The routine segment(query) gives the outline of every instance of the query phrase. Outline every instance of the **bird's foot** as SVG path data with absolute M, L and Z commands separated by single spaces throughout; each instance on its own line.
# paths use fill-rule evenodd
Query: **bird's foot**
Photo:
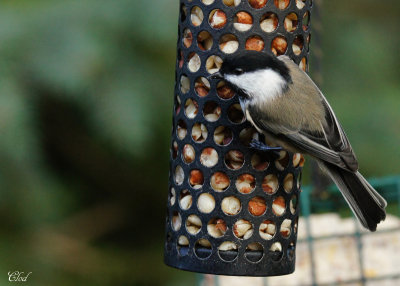
M 257 140 L 253 139 L 250 144 L 250 147 L 257 150 L 267 152 L 272 152 L 278 155 L 280 154 L 278 153 L 284 149 L 281 147 L 271 147 Z

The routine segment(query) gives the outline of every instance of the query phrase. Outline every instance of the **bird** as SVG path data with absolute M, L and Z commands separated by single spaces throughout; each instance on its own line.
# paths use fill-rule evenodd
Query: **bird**
M 259 141 L 253 141 L 251 146 L 263 151 L 284 149 L 293 152 L 307 154 L 314 158 L 322 170 L 327 173 L 332 180 L 337 186 L 361 225 L 371 231 L 376 231 L 377 225 L 386 218 L 386 210 L 387 202 L 368 182 L 360 173 L 357 158 L 343 129 L 330 105 L 320 90 L 310 77 L 294 62 L 288 56 L 282 55 L 277 57 L 264 52 L 252 51 L 244 51 L 226 57 L 219 71 L 211 75 L 212 79 L 224 80 L 235 92 L 238 96 L 241 108 L 246 118 L 255 128 L 259 132 L 264 135 L 267 145 Z

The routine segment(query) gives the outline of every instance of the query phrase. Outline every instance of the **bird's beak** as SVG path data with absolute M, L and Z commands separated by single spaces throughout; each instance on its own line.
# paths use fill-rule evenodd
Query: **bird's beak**
M 209 81 L 211 79 L 222 79 L 224 78 L 222 74 L 218 71 L 218 72 L 212 74 L 208 77 Z

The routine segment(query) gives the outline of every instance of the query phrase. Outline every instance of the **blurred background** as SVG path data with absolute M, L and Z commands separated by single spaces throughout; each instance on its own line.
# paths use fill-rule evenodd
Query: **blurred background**
M 7 272 L 15 271 L 33 272 L 28 279 L 29 285 L 194 285 L 199 278 L 194 274 L 173 269 L 163 265 L 164 220 L 168 188 L 168 171 L 179 4 L 177 0 L 150 1 L 140 0 L 1 0 L 0 5 L 0 191 L 0 285 L 8 285 Z M 400 174 L 400 110 L 400 62 L 398 24 L 400 2 L 393 0 L 323 1 L 322 12 L 322 89 L 339 117 L 358 156 L 362 172 L 367 178 Z M 309 159 L 303 178 L 304 185 L 310 182 Z

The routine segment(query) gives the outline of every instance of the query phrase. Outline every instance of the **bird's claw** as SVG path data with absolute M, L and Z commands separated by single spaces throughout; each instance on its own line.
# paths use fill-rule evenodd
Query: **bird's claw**
M 274 151 L 272 152 L 276 154 L 280 152 L 279 151 L 283 150 L 282 147 L 271 147 L 255 139 L 253 139 L 250 143 L 250 147 L 257 150 L 267 152 Z

